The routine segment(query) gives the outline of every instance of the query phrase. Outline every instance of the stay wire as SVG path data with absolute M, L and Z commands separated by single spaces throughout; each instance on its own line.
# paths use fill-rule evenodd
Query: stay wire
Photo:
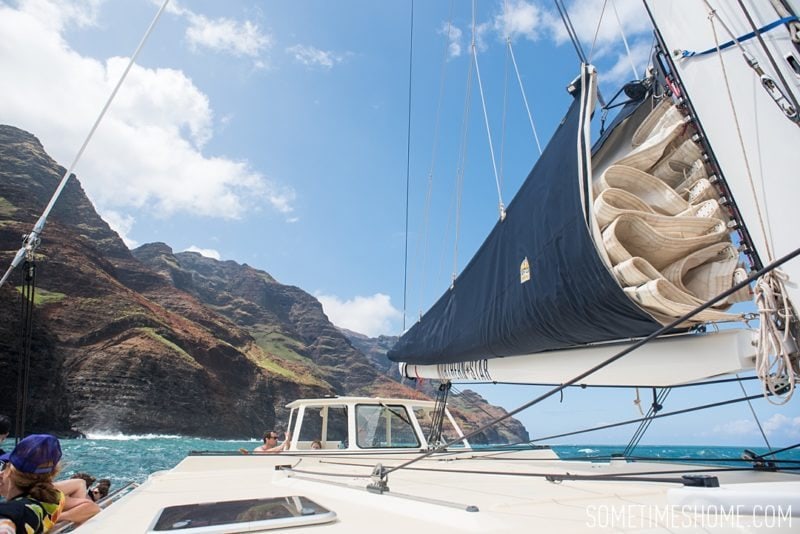
M 635 80 L 639 80 L 639 76 L 635 66 L 635 64 L 627 39 L 622 25 L 616 5 L 615 0 L 611 0 L 612 7 L 617 23 L 626 52 L 631 65 Z
M 543 151 L 540 142 L 539 137 L 532 118 L 532 114 L 528 102 L 518 67 L 516 62 L 511 43 L 509 38 L 507 42 L 507 46 L 517 78 L 523 100 L 527 113 L 537 147 L 540 155 L 541 155 Z
M 423 472 L 439 472 L 451 474 L 543 478 L 553 482 L 565 480 L 600 481 L 612 481 L 667 482 L 685 484 L 685 480 L 681 478 L 664 479 L 651 477 L 656 475 L 725 472 L 748 472 L 753 471 L 752 467 L 721 466 L 717 467 L 682 469 L 670 469 L 616 474 L 612 475 L 578 475 L 567 472 L 561 473 L 548 473 L 517 471 L 498 471 L 427 467 L 409 467 L 408 470 Z M 333 477 L 372 478 L 373 474 L 352 473 L 333 473 L 326 471 L 314 471 L 285 466 L 278 469 L 291 473 L 306 474 Z M 370 468 L 370 464 L 354 462 L 323 462 L 330 465 Z M 800 467 L 785 467 L 781 469 L 792 471 L 800 469 Z M 597 458 L 581 458 L 577 460 L 594 460 Z M 473 458 L 456 459 L 470 462 Z M 547 458 L 540 460 L 553 461 Z M 533 460 L 527 457 L 526 461 Z
M 766 456 L 771 456 L 784 452 L 800 447 L 800 442 L 795 444 L 787 447 L 772 451 L 773 450 L 758 456 L 761 458 L 768 457 Z M 786 461 L 784 460 L 779 460 L 782 461 Z
M 765 432 L 751 402 L 748 399 L 747 403 L 762 436 L 768 449 L 772 449 Z M 743 394 L 748 395 L 741 381 L 738 381 L 740 387 Z M 738 373 L 736 376 L 738 377 Z
M 463 179 L 465 171 L 467 152 L 467 148 L 469 129 L 469 122 L 472 88 L 472 80 L 474 68 L 474 61 L 468 62 L 467 91 L 465 97 L 464 108 L 462 118 L 461 145 L 458 159 L 456 175 L 455 209 L 454 220 L 454 235 L 453 264 L 451 278 L 451 287 L 453 287 L 458 271 L 458 259 L 461 215 L 463 186 Z
M 165 9 L 170 0 L 165 0 L 145 33 L 114 88 L 108 98 L 72 162 L 65 172 L 57 188 L 39 219 L 37 221 L 31 233 L 24 238 L 23 246 L 19 249 L 7 271 L 0 280 L 0 287 L 6 281 L 10 274 L 20 263 L 26 254 L 33 253 L 38 246 L 40 236 L 43 231 L 49 215 L 84 152 L 114 99 L 117 93 Z
M 442 56 L 442 63 L 436 112 L 430 165 L 428 171 L 426 193 L 422 225 L 420 233 L 421 239 L 418 243 L 418 250 L 421 243 L 422 252 L 417 257 L 421 256 L 421 265 L 419 277 L 419 317 L 422 317 L 422 307 L 425 301 L 425 283 L 427 270 L 428 252 L 428 243 L 430 232 L 430 208 L 432 199 L 433 181 L 437 158 L 442 105 L 445 87 L 447 58 L 450 44 L 450 39 L 452 28 L 452 17 L 454 0 L 451 0 L 444 46 Z
M 413 34 L 414 12 L 414 2 L 412 0 L 410 10 L 409 62 L 408 73 L 408 100 L 407 123 L 407 151 L 406 174 L 405 209 L 405 227 L 404 266 L 403 303 L 403 313 L 402 328 L 404 332 L 406 327 L 407 305 L 408 265 L 408 239 L 409 217 L 410 177 L 410 155 L 412 108 L 412 77 L 413 55 Z
M 658 329 L 649 335 L 582 373 L 498 418 L 485 424 L 464 436 L 449 442 L 440 447 L 421 454 L 400 465 L 385 471 L 385 475 L 413 464 L 464 439 L 469 439 L 494 425 L 511 417 L 562 391 L 569 386 L 577 383 L 601 369 L 606 367 L 651 341 L 661 335 L 672 330 L 692 317 L 745 287 L 764 274 L 773 270 L 800 254 L 800 247 L 789 253 L 752 274 L 747 278 L 687 313 Z
M 642 421 L 623 452 L 623 456 L 629 456 L 639 444 L 641 440 L 644 436 L 652 423 L 654 416 L 663 404 L 667 397 L 671 391 L 671 388 L 662 388 L 654 402 L 650 407 L 645 417 Z
M 493 143 L 484 94 L 480 73 L 475 36 L 477 32 L 475 18 L 475 4 L 477 0 L 473 0 L 473 7 L 472 35 L 471 46 L 472 57 L 475 65 L 475 70 L 481 101 L 492 165 L 495 178 L 498 198 L 498 204 L 499 216 L 501 221 L 505 219 L 505 206 L 503 201 L 500 183 L 494 151 Z
M 15 433 L 15 444 L 25 437 L 25 430 L 27 415 L 27 406 L 29 398 L 29 393 L 33 320 L 33 316 L 35 296 L 35 262 L 26 259 L 22 269 L 21 306 L 21 343 L 18 364 Z
M 578 56 L 582 63 L 589 63 L 572 24 L 565 6 L 562 6 L 560 0 L 553 0 L 564 24 L 566 30 L 569 36 Z
M 650 420 L 684 414 L 723 406 L 760 398 L 763 396 L 759 394 L 712 403 L 679 410 L 652 415 L 649 419 Z M 529 440 L 526 444 L 531 444 L 543 441 L 554 439 L 618 427 L 649 420 L 645 417 L 643 418 L 637 418 L 609 424 L 596 426 L 591 428 L 562 433 Z
M 591 63 L 592 58 L 600 28 L 601 27 L 608 0 L 604 0 L 599 19 L 596 28 L 592 43 L 589 54 L 589 63 Z

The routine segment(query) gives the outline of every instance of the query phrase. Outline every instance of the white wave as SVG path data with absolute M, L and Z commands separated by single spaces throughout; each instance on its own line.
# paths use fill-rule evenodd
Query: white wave
M 588 454 L 592 454 L 600 451 L 596 449 L 586 448 L 582 448 L 584 449 L 578 449 L 577 453 L 578 452 Z
M 255 438 L 245 439 L 221 439 L 205 438 L 189 437 L 181 435 L 161 434 L 155 434 L 127 435 L 119 432 L 115 433 L 98 431 L 99 432 L 85 432 L 86 439 L 95 440 L 124 441 L 149 440 L 161 439 L 180 440 L 196 440 L 237 443 L 246 442 L 260 442 L 261 440 Z
M 138 440 L 165 439 L 186 439 L 185 436 L 178 435 L 156 434 L 128 435 L 117 433 L 89 432 L 85 434 L 86 439 L 99 440 L 108 440 L 119 441 Z

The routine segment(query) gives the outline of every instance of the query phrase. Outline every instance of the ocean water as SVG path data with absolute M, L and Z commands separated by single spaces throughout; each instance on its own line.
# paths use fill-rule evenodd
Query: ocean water
M 145 435 L 141 436 L 95 436 L 84 439 L 61 439 L 63 453 L 61 478 L 66 478 L 76 472 L 87 472 L 98 478 L 109 478 L 112 482 L 112 491 L 130 482 L 143 482 L 151 473 L 175 467 L 190 451 L 235 451 L 242 447 L 251 450 L 261 443 L 255 440 L 245 441 L 215 440 L 174 436 Z M 760 454 L 768 451 L 762 447 L 663 446 L 644 445 L 635 449 L 634 456 L 641 457 L 698 461 L 743 467 L 750 465 L 737 461 L 745 448 Z M 553 449 L 562 458 L 606 458 L 612 454 L 621 452 L 625 446 L 591 445 L 554 445 Z M 800 448 L 779 454 L 776 459 L 800 462 Z M 6 441 L 6 448 L 12 443 Z

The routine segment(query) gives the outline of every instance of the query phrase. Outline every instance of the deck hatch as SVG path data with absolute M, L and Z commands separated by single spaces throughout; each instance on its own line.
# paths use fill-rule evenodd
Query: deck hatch
M 184 534 L 204 534 L 250 532 L 331 522 L 336 519 L 336 514 L 306 497 L 298 496 L 199 503 L 165 507 L 159 513 L 148 533 L 179 531 Z

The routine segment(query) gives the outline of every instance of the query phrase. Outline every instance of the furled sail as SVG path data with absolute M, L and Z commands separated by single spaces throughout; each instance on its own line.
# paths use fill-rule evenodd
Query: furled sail
M 595 94 L 593 70 L 586 65 L 574 93 L 575 99 L 557 131 L 507 210 L 505 219 L 498 222 L 482 246 L 451 287 L 411 329 L 403 335 L 388 355 L 391 360 L 419 364 L 450 363 L 539 352 L 578 346 L 590 343 L 647 335 L 660 327 L 659 323 L 632 302 L 604 263 L 592 237 L 591 155 L 587 131 Z

